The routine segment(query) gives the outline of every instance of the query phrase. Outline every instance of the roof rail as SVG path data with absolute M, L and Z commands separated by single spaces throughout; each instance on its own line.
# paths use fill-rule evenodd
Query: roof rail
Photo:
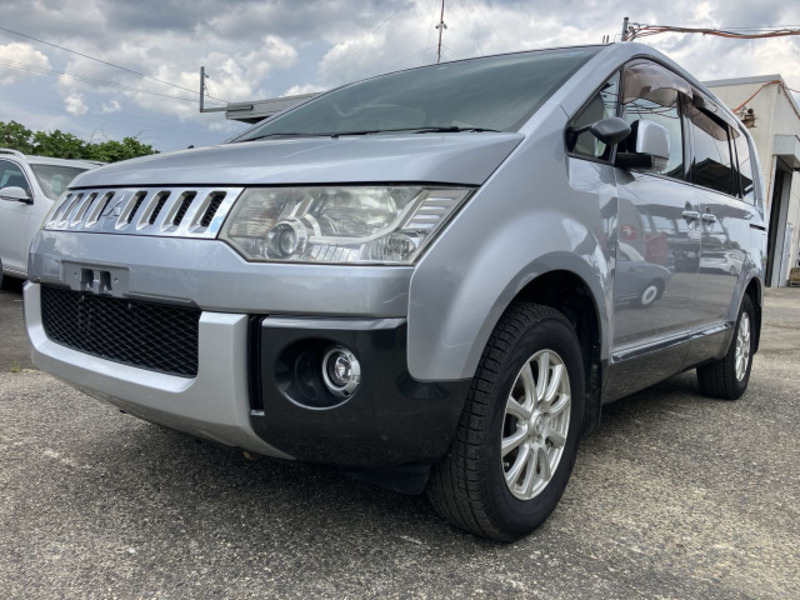
M 4 148 L 0 148 L 0 154 L 9 154 L 24 158 L 25 156 L 23 153 L 17 150 Z

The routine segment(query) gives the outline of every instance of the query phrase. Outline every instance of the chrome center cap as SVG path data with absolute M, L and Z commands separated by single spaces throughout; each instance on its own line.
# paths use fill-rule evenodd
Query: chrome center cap
M 532 416 L 530 428 L 531 432 L 534 436 L 538 436 L 542 433 L 544 426 L 544 418 L 541 414 Z

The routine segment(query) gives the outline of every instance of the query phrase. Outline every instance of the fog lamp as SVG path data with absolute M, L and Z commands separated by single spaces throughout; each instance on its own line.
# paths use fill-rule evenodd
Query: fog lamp
M 336 346 L 329 349 L 324 356 L 322 363 L 322 374 L 324 382 L 332 394 L 340 398 L 345 398 L 351 396 L 359 386 L 361 381 L 361 370 L 360 363 L 352 352 L 343 346 Z

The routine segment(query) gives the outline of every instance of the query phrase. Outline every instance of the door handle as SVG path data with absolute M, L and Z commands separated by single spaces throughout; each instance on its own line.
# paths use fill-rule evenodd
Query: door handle
M 697 220 L 700 218 L 700 214 L 698 211 L 692 210 L 686 210 L 682 212 L 682 216 L 688 221 L 689 220 Z

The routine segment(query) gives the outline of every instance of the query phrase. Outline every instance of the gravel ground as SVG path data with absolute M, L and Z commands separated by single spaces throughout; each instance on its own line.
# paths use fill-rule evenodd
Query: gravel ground
M 423 497 L 399 496 L 318 467 L 246 461 L 241 454 L 147 424 L 93 401 L 43 373 L 29 369 L 18 285 L 5 283 L 0 300 L 0 598 L 300 598 L 519 597 L 539 599 L 800 598 L 800 456 L 797 451 L 800 398 L 800 289 L 769 290 L 761 351 L 756 357 L 749 392 L 735 404 L 700 398 L 693 374 L 684 374 L 606 408 L 602 429 L 583 443 L 573 476 L 559 507 L 545 525 L 528 538 L 511 545 L 494 545 L 453 529 L 436 516 Z

